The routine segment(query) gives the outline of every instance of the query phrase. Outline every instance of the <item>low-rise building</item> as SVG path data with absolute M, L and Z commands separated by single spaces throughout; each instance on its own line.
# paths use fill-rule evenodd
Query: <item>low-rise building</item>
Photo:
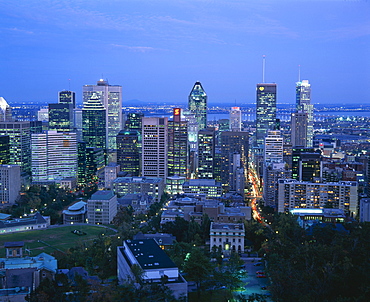
M 0 221 L 0 234 L 19 232 L 25 231 L 45 229 L 50 225 L 50 217 L 46 216 L 42 216 L 40 213 L 36 213 L 36 214 L 22 218 L 20 218 L 9 220 Z
M 87 203 L 87 223 L 92 224 L 110 224 L 117 213 L 117 197 L 113 191 L 105 190 L 101 190 L 103 191 L 98 191 L 93 194 Z
M 222 193 L 222 186 L 220 182 L 216 182 L 216 180 L 212 179 L 191 179 L 188 181 L 184 182 L 183 186 L 183 190 L 185 194 L 206 194 L 206 198 L 209 199 L 217 198 L 221 197 Z
M 135 193 L 143 195 L 147 195 L 152 196 L 154 201 L 156 202 L 160 201 L 162 195 L 164 190 L 164 182 L 162 178 L 156 177 L 119 177 L 113 181 L 113 189 L 116 194 L 120 197 L 129 194 L 133 194 Z
M 117 247 L 117 270 L 118 280 L 120 284 L 130 280 L 137 282 L 131 268 L 135 265 L 139 267 L 143 273 L 142 277 L 144 282 L 149 283 L 161 283 L 165 277 L 167 281 L 165 284 L 169 289 L 173 291 L 175 298 L 183 297 L 187 298 L 187 282 L 181 275 L 177 266 L 173 262 L 159 246 L 154 239 L 150 239 L 146 240 L 127 240 L 123 242 L 123 246 Z
M 344 211 L 340 209 L 333 209 L 329 208 L 319 209 L 295 208 L 297 209 L 291 209 L 290 211 L 293 215 L 297 216 L 297 220 L 300 226 L 305 229 L 310 227 L 313 225 L 320 223 L 343 223 L 346 218 Z
M 87 213 L 87 203 L 82 201 L 80 201 L 68 207 L 68 209 L 63 211 L 63 224 L 65 224 L 86 223 Z
M 240 253 L 244 252 L 244 241 L 245 235 L 244 224 L 240 223 L 220 223 L 212 222 L 210 229 L 210 248 L 211 252 L 214 247 L 221 248 L 222 252 L 228 252 L 232 251 Z

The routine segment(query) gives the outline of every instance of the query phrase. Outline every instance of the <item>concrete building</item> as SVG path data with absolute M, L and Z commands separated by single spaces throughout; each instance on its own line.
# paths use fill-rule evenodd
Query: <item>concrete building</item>
M 142 120 L 142 158 L 141 175 L 148 177 L 160 177 L 166 180 L 167 174 L 167 164 L 168 130 L 168 118 L 150 117 L 143 117 Z
M 358 187 L 357 182 L 349 182 L 344 181 L 333 183 L 322 183 L 298 181 L 293 179 L 284 179 L 279 180 L 278 189 L 278 211 L 281 212 L 296 208 L 324 208 L 326 205 L 336 209 L 341 209 L 346 213 L 353 217 L 357 217 L 357 208 L 358 198 L 357 191 Z
M 70 206 L 69 206 L 67 210 L 63 210 L 63 224 L 65 224 L 86 223 L 87 213 L 87 203 L 82 201 L 79 201 Z
M 191 179 L 188 181 L 184 182 L 183 186 L 183 190 L 185 194 L 205 194 L 207 199 L 211 199 L 221 197 L 222 193 L 222 186 L 220 182 L 217 182 L 213 179 Z
M 175 298 L 183 297 L 187 300 L 187 282 L 181 275 L 178 268 L 167 255 L 159 246 L 154 239 L 147 239 L 145 240 L 127 240 L 123 242 L 123 246 L 117 247 L 117 274 L 119 283 L 121 284 L 130 280 L 136 283 L 135 277 L 132 271 L 132 267 L 135 265 L 139 267 L 143 272 L 142 278 L 145 283 L 156 283 L 160 284 L 165 276 L 167 280 L 165 284 L 169 289 L 173 291 Z
M 291 142 L 292 146 L 302 146 L 306 147 L 307 145 L 307 131 L 308 117 L 307 112 L 296 112 L 291 114 Z
M 155 202 L 159 202 L 164 191 L 164 179 L 157 177 L 119 177 L 113 181 L 113 189 L 116 194 L 120 197 L 128 194 L 132 194 L 137 193 L 143 195 L 147 195 L 152 197 Z
M 311 103 L 311 85 L 310 85 L 308 80 L 303 80 L 301 81 L 296 83 L 296 107 L 298 112 L 303 112 L 307 113 L 307 131 L 306 129 L 307 137 L 306 144 L 303 145 L 307 147 L 312 147 L 313 145 L 313 126 L 314 122 L 313 113 L 313 106 Z
M 344 223 L 346 218 L 344 211 L 340 209 L 333 209 L 329 208 L 319 209 L 295 208 L 297 209 L 291 209 L 290 211 L 293 215 L 297 216 L 297 220 L 300 226 L 305 229 L 310 227 L 316 224 L 325 223 Z
M 265 147 L 264 150 L 264 158 L 265 162 L 282 162 L 283 160 L 283 138 L 280 131 L 276 130 L 268 130 L 264 142 Z
M 232 251 L 240 253 L 244 253 L 244 241 L 245 235 L 244 224 L 240 223 L 221 223 L 211 222 L 210 233 L 210 252 L 214 247 L 221 248 L 222 252 L 228 252 Z
M 42 216 L 40 213 L 36 213 L 36 214 L 22 218 L 16 218 L 16 219 L 0 221 L 0 234 L 12 233 L 17 232 L 36 230 L 45 229 L 50 225 L 50 217 L 46 216 Z
M 20 166 L 16 165 L 0 165 L 0 206 L 8 205 L 10 204 L 14 204 L 18 196 L 21 189 L 21 170 Z
M 240 109 L 240 107 L 232 107 L 230 113 L 230 124 L 229 122 L 230 131 L 241 131 L 242 119 L 242 113 Z
M 98 191 L 93 194 L 87 203 L 87 223 L 92 224 L 110 224 L 117 213 L 117 196 L 111 191 Z
M 362 198 L 360 201 L 360 222 L 370 222 L 370 198 Z

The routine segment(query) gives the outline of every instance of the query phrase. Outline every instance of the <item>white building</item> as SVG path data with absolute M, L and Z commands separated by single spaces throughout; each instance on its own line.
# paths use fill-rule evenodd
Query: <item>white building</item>
M 83 85 L 83 102 L 85 103 L 94 95 L 98 97 L 101 103 L 104 107 L 106 111 L 106 134 L 107 140 L 106 145 L 108 149 L 116 149 L 116 137 L 119 132 L 122 128 L 122 86 L 116 85 L 109 85 L 107 81 L 100 79 L 97 83 L 97 85 Z
M 54 131 L 46 131 L 43 133 L 31 135 L 31 150 L 32 158 L 31 162 L 32 170 L 32 179 L 34 182 L 45 181 L 55 181 L 67 178 L 77 178 L 77 144 L 76 133 L 72 132 L 66 133 Z
M 272 162 L 282 162 L 283 160 L 283 137 L 281 136 L 281 132 L 277 130 L 269 130 L 266 137 L 265 138 L 265 150 L 264 159 L 267 163 L 268 161 Z
M 1 205 L 14 204 L 18 196 L 21 189 L 21 170 L 20 166 L 16 165 L 0 165 L 0 201 Z
M 244 239 L 245 235 L 244 224 L 240 223 L 219 223 L 211 222 L 210 233 L 210 251 L 214 247 L 221 248 L 222 252 L 229 251 L 240 252 L 244 252 Z
M 48 122 L 49 120 L 49 109 L 47 108 L 41 108 L 37 113 L 37 120 L 39 121 Z
M 168 118 L 150 117 L 143 117 L 142 122 L 142 176 L 155 177 L 159 177 L 165 180 L 167 176 L 167 152 L 168 130 Z
M 296 208 L 323 208 L 329 205 L 333 208 L 340 209 L 354 217 L 357 216 L 357 209 L 358 197 L 357 192 L 358 186 L 357 182 L 345 181 L 326 183 L 320 183 L 300 181 L 292 179 L 280 179 L 278 186 L 278 211 L 281 212 Z
M 92 224 L 110 224 L 117 213 L 117 197 L 113 191 L 109 191 L 101 190 L 103 191 L 98 191 L 91 196 L 87 203 L 87 223 Z
M 240 107 L 232 107 L 230 113 L 230 121 L 229 128 L 230 126 L 230 131 L 241 131 L 242 119 L 242 113 L 240 109 Z

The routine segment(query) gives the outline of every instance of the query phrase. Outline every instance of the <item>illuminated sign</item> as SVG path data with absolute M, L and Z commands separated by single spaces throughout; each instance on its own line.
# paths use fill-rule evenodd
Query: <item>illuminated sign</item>
M 181 109 L 179 108 L 174 108 L 174 114 L 175 116 L 179 116 L 181 113 Z

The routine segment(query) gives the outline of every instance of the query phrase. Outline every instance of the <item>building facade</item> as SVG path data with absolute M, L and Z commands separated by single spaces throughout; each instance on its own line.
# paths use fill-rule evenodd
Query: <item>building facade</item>
M 111 191 L 107 191 L 101 190 L 103 191 L 98 191 L 91 196 L 87 203 L 87 223 L 92 224 L 110 224 L 117 213 L 117 196 Z
M 195 116 L 198 126 L 198 130 L 202 130 L 206 128 L 207 126 L 207 96 L 200 82 L 196 82 L 193 87 L 188 98 L 188 108 Z
M 310 147 L 314 146 L 313 145 L 313 125 L 314 121 L 313 116 L 313 106 L 311 103 L 311 85 L 310 85 L 308 80 L 302 80 L 304 81 L 297 82 L 296 85 L 296 102 L 297 112 L 302 112 L 307 113 L 307 140 L 305 146 Z
M 141 172 L 141 149 L 140 151 L 141 143 L 141 129 L 140 131 L 133 129 L 131 130 L 127 129 L 125 130 L 121 130 L 117 136 L 117 164 L 119 164 L 121 168 L 121 171 L 127 172 L 133 176 L 139 176 Z
M 211 222 L 210 233 L 210 252 L 215 248 L 220 248 L 224 252 L 231 252 L 231 251 L 240 253 L 244 252 L 244 239 L 245 235 L 244 224 L 240 223 L 219 223 Z
M 20 166 L 16 165 L 5 165 L 1 164 L 0 167 L 0 205 L 2 206 L 11 204 L 15 203 L 21 189 L 21 170 Z

